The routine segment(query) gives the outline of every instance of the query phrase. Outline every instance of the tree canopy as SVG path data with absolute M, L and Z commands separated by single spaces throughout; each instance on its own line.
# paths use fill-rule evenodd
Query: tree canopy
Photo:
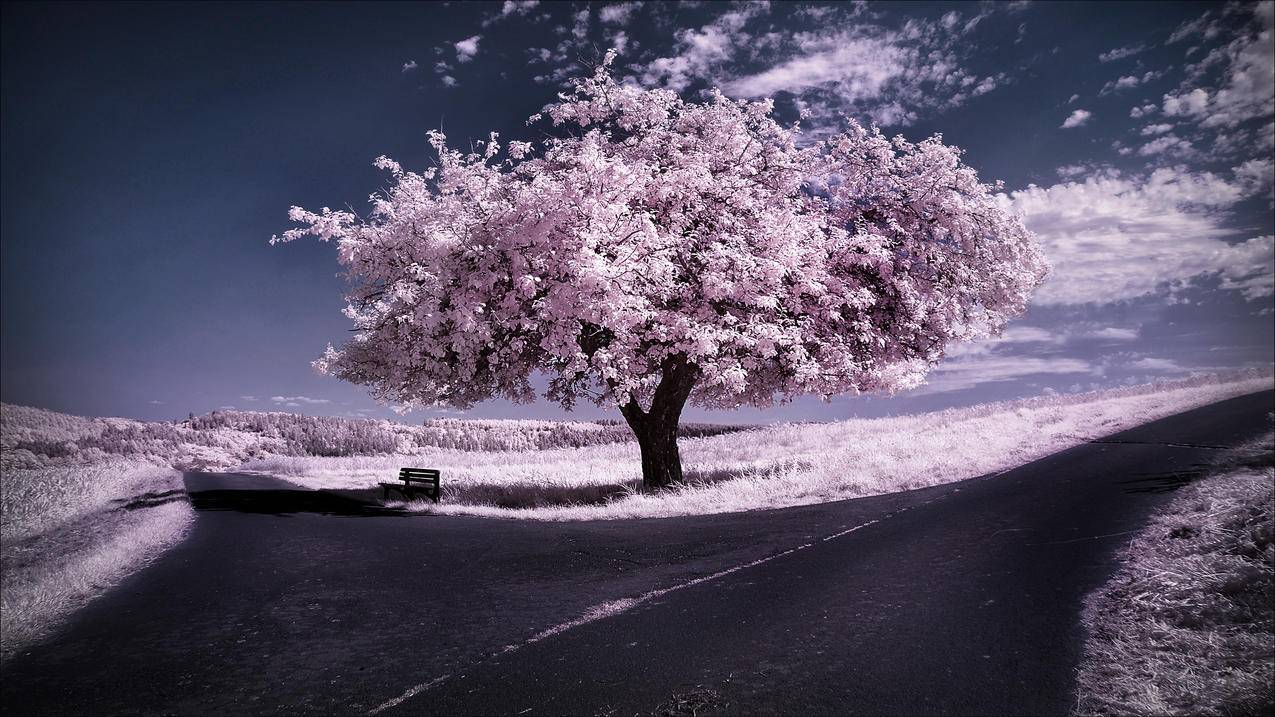
M 800 395 L 895 390 L 916 386 L 952 342 L 994 334 L 1022 310 L 1048 270 L 1034 238 L 996 195 L 939 135 L 915 144 L 847 120 L 844 132 L 806 143 L 799 127 L 775 121 L 772 101 L 735 101 L 714 90 L 703 103 L 685 100 L 674 92 L 618 82 L 610 73 L 611 52 L 605 62 L 528 123 L 553 125 L 545 141 L 500 143 L 496 133 L 467 153 L 451 149 L 441 132 L 429 132 L 437 166 L 413 173 L 385 156 L 375 161 L 392 178 L 365 218 L 346 211 L 291 209 L 290 218 L 301 225 L 273 239 L 284 242 L 308 235 L 335 241 L 352 285 L 346 312 L 355 324 L 354 338 L 315 362 L 322 371 L 370 388 L 379 399 L 409 405 L 445 404 L 464 407 L 489 398 L 533 400 L 532 373 L 548 376 L 547 397 L 569 408 L 581 398 L 620 408 L 631 424 L 667 404 L 674 425 L 685 401 L 707 407 L 765 406 Z

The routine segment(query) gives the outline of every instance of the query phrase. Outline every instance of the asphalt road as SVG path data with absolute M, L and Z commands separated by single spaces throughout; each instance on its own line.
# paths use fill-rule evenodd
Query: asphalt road
M 1084 595 L 1111 575 L 1113 553 L 1161 502 L 1219 452 L 1268 431 L 1275 395 L 1268 391 L 1201 408 L 1059 453 L 1000 475 L 917 491 L 800 508 L 691 518 L 559 524 L 389 514 L 343 496 L 291 490 L 288 484 L 244 476 L 189 474 L 186 483 L 199 514 L 189 539 L 76 615 L 62 634 L 3 665 L 2 705 L 11 714 L 194 714 L 294 713 L 589 714 L 709 713 L 908 714 L 1063 714 L 1071 708 L 1074 670 L 1083 638 L 1078 619 Z

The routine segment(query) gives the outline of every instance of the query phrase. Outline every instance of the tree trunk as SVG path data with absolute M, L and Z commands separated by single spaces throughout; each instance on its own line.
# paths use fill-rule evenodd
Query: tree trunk
M 699 368 L 687 364 L 682 357 L 666 360 L 663 365 L 661 381 L 653 395 L 650 411 L 643 411 L 637 401 L 632 399 L 619 409 L 636 436 L 640 448 L 644 486 L 650 489 L 664 488 L 684 480 L 677 441 L 677 434 L 681 412 L 699 376 Z

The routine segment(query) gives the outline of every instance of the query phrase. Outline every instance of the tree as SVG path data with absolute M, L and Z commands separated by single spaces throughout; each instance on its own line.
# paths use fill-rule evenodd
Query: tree
M 581 398 L 618 408 L 639 441 L 645 485 L 664 487 L 683 478 L 675 434 L 686 402 L 708 407 L 767 406 L 799 395 L 896 390 L 916 386 L 953 341 L 995 334 L 1025 305 L 1047 268 L 1033 237 L 977 176 L 939 136 L 915 144 L 848 121 L 845 132 L 802 146 L 799 126 L 782 126 L 772 116 L 772 101 L 736 102 L 714 91 L 704 103 L 685 101 L 672 92 L 617 83 L 609 72 L 613 54 L 545 111 L 557 134 L 538 144 L 514 141 L 502 148 L 495 133 L 467 154 L 449 148 L 441 132 L 429 133 L 437 165 L 417 174 L 382 156 L 374 163 L 393 179 L 386 191 L 372 196 L 370 214 L 292 207 L 289 217 L 301 225 L 271 240 L 287 241 L 308 235 L 335 241 L 352 286 L 346 312 L 356 325 L 353 339 L 314 362 L 320 370 L 371 389 L 377 399 L 411 405 L 469 405 L 493 397 L 529 402 L 534 371 L 549 377 L 546 397 L 569 409 Z

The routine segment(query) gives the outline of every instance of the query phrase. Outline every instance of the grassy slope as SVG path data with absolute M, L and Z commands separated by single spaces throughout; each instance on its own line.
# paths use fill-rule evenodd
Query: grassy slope
M 180 472 L 148 461 L 115 459 L 96 464 L 25 469 L 6 468 L 0 495 L 0 565 L 0 659 L 6 660 L 50 632 L 75 609 L 148 562 L 182 537 L 194 516 L 189 504 L 183 500 Z
M 1087 599 L 1085 618 L 1090 634 L 1078 680 L 1078 714 L 1183 715 L 1254 715 L 1275 713 L 1275 504 L 1275 433 L 1259 442 L 1233 454 L 1208 477 L 1188 486 L 1123 550 L 1118 575 Z

